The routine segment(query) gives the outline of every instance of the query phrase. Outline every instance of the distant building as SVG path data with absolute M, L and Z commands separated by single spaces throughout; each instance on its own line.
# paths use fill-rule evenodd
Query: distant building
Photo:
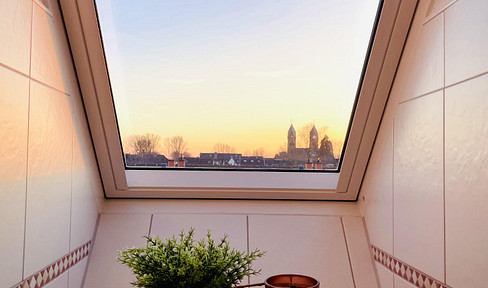
M 215 152 L 213 153 L 200 153 L 200 157 L 185 157 L 186 167 L 210 167 L 221 166 L 225 167 L 240 166 L 242 162 L 242 154 L 234 153 L 219 153 Z
M 234 153 L 219 153 L 215 152 L 213 153 L 200 153 L 200 158 L 202 162 L 205 162 L 209 164 L 212 164 L 212 166 L 240 166 L 242 162 L 242 154 Z
M 126 162 L 126 166 L 131 167 L 166 167 L 168 163 L 168 159 L 163 155 L 138 155 L 126 154 L 125 157 Z
M 318 160 L 319 154 L 319 144 L 318 146 L 319 140 L 318 132 L 314 124 L 310 132 L 309 141 L 309 147 L 305 148 L 296 148 L 296 140 L 297 136 L 296 131 L 292 123 L 288 131 L 288 144 L 287 155 L 284 157 L 288 160 L 303 160 L 307 161 L 308 160 L 314 161 Z
M 268 167 L 266 159 L 262 156 L 242 156 L 242 154 L 236 153 L 219 153 L 216 152 L 212 153 L 200 153 L 200 157 L 185 157 L 186 167 L 226 167 L 230 168 L 235 167 L 260 168 Z M 275 161 L 271 157 L 270 160 Z
M 242 161 L 240 166 L 252 168 L 252 167 L 257 168 L 264 168 L 265 166 L 265 160 L 263 156 L 242 156 Z
M 287 168 L 291 168 L 295 166 L 297 166 L 295 162 L 297 161 L 291 161 L 279 158 L 264 158 L 265 166 L 267 168 L 275 169 L 278 168 L 286 169 Z

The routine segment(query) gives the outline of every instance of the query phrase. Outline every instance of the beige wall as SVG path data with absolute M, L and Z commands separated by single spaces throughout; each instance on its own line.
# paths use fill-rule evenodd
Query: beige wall
M 486 287 L 488 263 L 488 208 L 488 128 L 488 1 L 482 0 L 437 1 L 421 0 L 416 13 L 376 141 L 359 198 L 360 210 L 365 219 L 371 243 L 391 255 L 434 278 L 452 287 Z M 414 287 L 377 263 L 379 277 L 383 288 L 394 287 Z
M 57 1 L 47 1 L 47 9 L 41 1 L 23 0 L 1 0 L 0 5 L 0 137 L 0 194 L 2 198 L 0 202 L 0 287 L 10 287 L 38 271 L 92 239 L 98 213 L 103 201 L 103 194 L 80 94 Z M 52 282 L 48 287 L 69 287 L 80 287 L 86 259 Z

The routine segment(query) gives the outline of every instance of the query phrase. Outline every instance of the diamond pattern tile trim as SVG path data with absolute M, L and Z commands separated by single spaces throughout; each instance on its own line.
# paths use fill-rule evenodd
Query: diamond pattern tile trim
M 16 285 L 12 286 L 12 288 L 40 288 L 45 286 L 75 265 L 83 259 L 88 256 L 91 246 L 91 240 L 80 247 L 70 252 L 41 270 L 32 275 Z
M 431 277 L 407 264 L 378 248 L 371 244 L 374 259 L 381 264 L 394 273 L 408 282 L 420 288 L 451 288 L 451 287 Z

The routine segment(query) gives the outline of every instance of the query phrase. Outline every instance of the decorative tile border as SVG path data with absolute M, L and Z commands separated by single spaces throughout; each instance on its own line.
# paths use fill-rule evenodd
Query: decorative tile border
M 378 248 L 371 244 L 374 259 L 383 265 L 394 273 L 408 282 L 420 288 L 452 288 L 414 268 Z
M 43 269 L 37 272 L 21 282 L 13 286 L 12 288 L 40 288 L 51 282 L 83 259 L 89 255 L 91 244 L 91 240 L 80 247 L 67 254 Z

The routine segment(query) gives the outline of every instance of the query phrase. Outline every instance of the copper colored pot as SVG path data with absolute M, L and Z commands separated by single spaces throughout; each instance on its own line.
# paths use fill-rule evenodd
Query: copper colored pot
M 302 275 L 292 274 L 280 274 L 282 275 L 277 275 L 267 278 L 264 284 L 266 288 L 319 288 L 320 282 L 315 279 L 311 277 Z

